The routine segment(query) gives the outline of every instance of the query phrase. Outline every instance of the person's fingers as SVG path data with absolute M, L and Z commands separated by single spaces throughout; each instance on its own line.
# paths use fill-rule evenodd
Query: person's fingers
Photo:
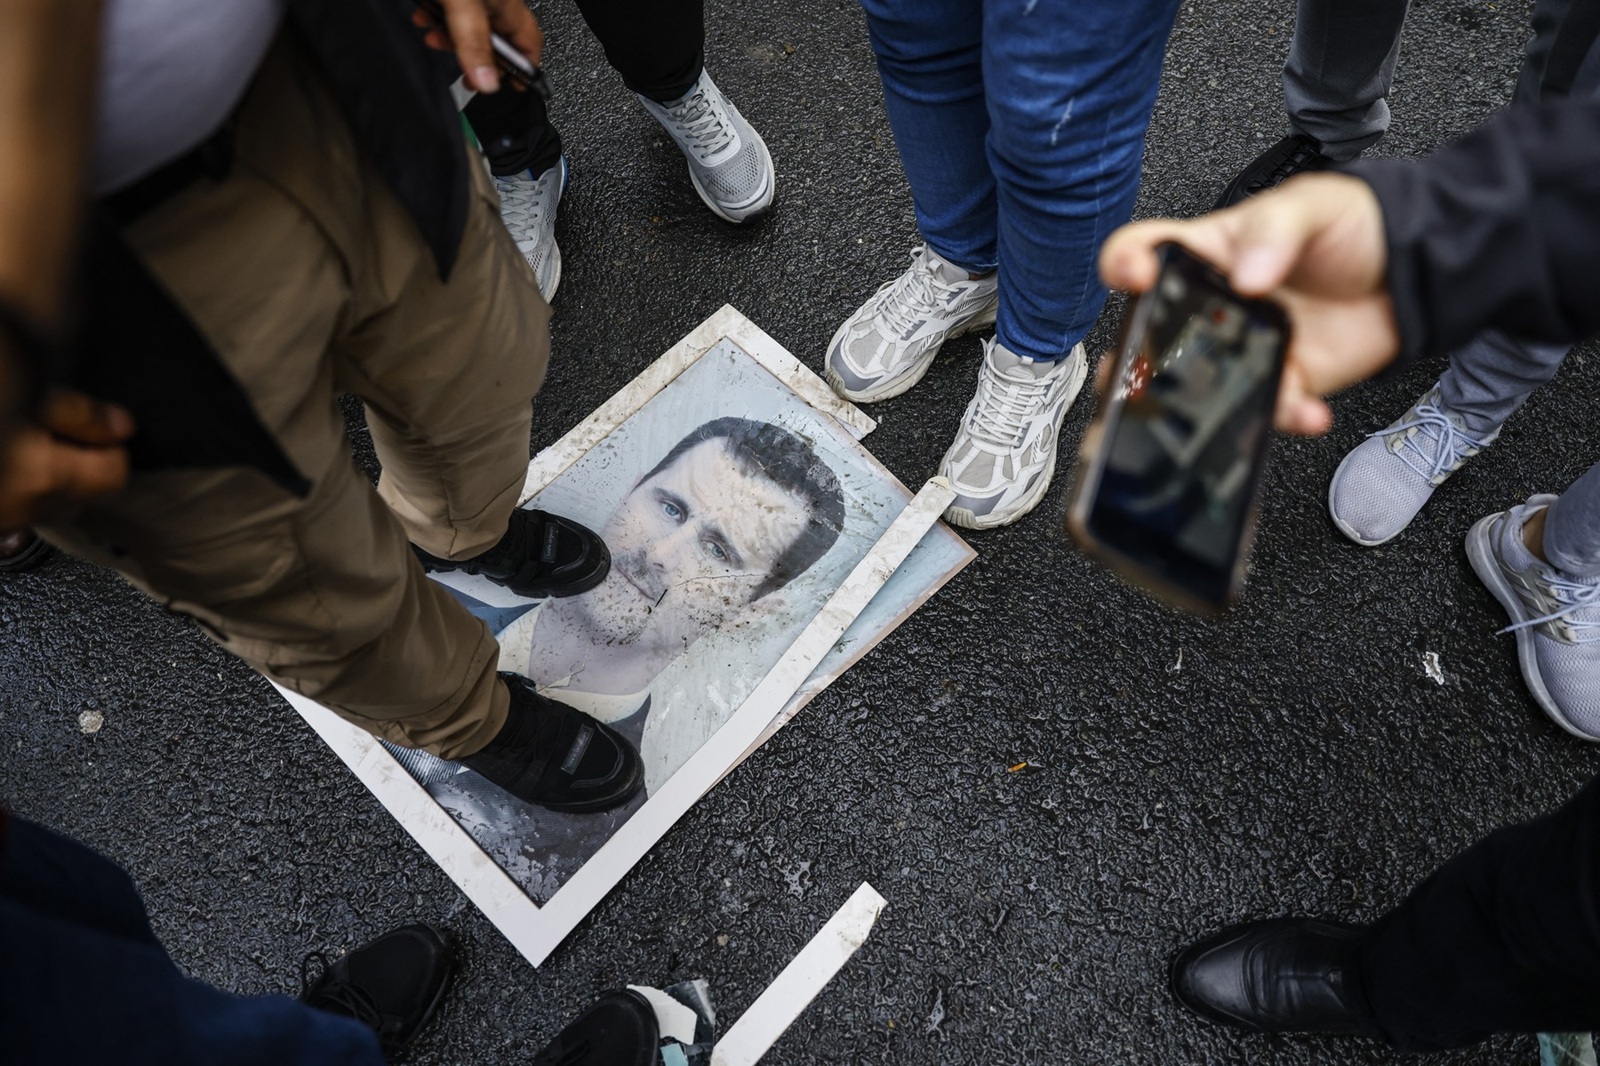
M 1298 368 L 1306 392 L 1324 397 L 1373 376 L 1394 360 L 1399 351 L 1400 339 L 1388 293 L 1357 299 L 1328 299 L 1284 291 L 1279 297 L 1288 312 L 1292 327 L 1289 351 L 1290 362 Z
M 490 39 L 490 19 L 483 0 L 442 0 L 449 37 L 467 84 L 478 92 L 495 93 L 500 87 L 500 76 L 496 67 Z
M 76 504 L 115 492 L 125 484 L 130 470 L 127 452 L 120 448 L 81 447 L 58 441 L 38 427 L 30 427 L 16 435 L 0 455 L 0 528 L 22 528 L 39 520 L 66 513 Z
M 119 448 L 85 448 L 55 442 L 48 450 L 48 489 L 44 496 L 54 501 L 82 502 L 115 492 L 125 486 L 129 472 L 129 460 L 126 450 Z
M 511 45 L 537 66 L 542 60 L 543 34 L 536 18 L 522 0 L 488 0 L 491 10 L 490 17 L 493 28 Z
M 39 421 L 43 427 L 58 437 L 83 445 L 97 446 L 112 445 L 124 442 L 132 436 L 135 428 L 133 417 L 120 406 L 103 402 L 73 391 L 56 390 L 46 398 Z
M 446 33 L 432 17 L 419 8 L 413 11 L 411 20 L 414 25 L 424 30 L 423 41 L 427 47 L 436 51 L 447 52 L 452 51 L 450 39 Z
M 1137 293 L 1145 291 L 1153 285 L 1159 272 L 1158 247 L 1174 241 L 1220 269 L 1226 270 L 1232 258 L 1231 220 L 1226 213 L 1217 213 L 1194 220 L 1156 219 L 1130 224 L 1115 231 L 1102 248 L 1099 260 L 1101 278 L 1109 287 Z
M 1307 388 L 1302 368 L 1292 361 L 1285 366 L 1275 406 L 1274 425 L 1282 432 L 1298 435 L 1313 436 L 1326 433 L 1332 424 L 1332 409 L 1317 395 Z
M 1157 245 L 1171 239 L 1169 235 L 1177 224 L 1171 220 L 1154 220 L 1124 226 L 1115 231 L 1102 247 L 1099 258 L 1099 270 L 1102 281 L 1111 289 L 1139 293 L 1146 291 L 1154 284 L 1159 272 L 1159 262 L 1156 252 Z
M 1280 287 L 1300 263 L 1307 247 L 1326 224 L 1316 200 L 1284 187 L 1253 198 L 1238 207 L 1235 259 L 1226 270 L 1233 287 L 1242 294 L 1251 296 L 1264 295 Z
M 1381 208 L 1370 186 L 1356 177 L 1335 173 L 1300 174 L 1274 189 L 1251 198 L 1238 207 L 1237 260 L 1228 277 L 1235 288 L 1246 295 L 1262 295 L 1285 289 L 1342 297 L 1370 296 L 1383 287 L 1386 255 Z
M 1112 367 L 1116 360 L 1114 350 L 1109 349 L 1100 355 L 1095 366 L 1095 388 L 1097 395 L 1104 396 L 1109 388 Z

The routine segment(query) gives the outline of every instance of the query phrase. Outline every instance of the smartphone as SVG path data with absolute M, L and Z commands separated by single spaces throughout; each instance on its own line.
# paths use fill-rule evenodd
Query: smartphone
M 1161 271 L 1155 285 L 1134 300 L 1124 321 L 1105 396 L 1081 450 L 1076 489 L 1066 517 L 1071 536 L 1085 550 L 1133 582 L 1184 608 L 1216 615 L 1237 599 L 1255 523 L 1257 493 L 1290 330 L 1287 316 L 1274 301 L 1241 297 L 1214 268 L 1173 243 L 1160 246 Z
M 497 68 L 506 79 L 526 90 L 534 91 L 547 103 L 552 101 L 552 93 L 548 79 L 541 67 L 534 64 L 497 33 L 491 31 L 490 40 Z M 435 0 L 414 0 L 417 6 L 433 19 L 439 28 L 448 36 L 446 16 L 442 4 Z

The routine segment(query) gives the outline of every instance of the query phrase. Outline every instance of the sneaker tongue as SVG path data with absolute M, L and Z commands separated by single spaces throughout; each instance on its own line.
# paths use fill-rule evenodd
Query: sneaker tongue
M 1056 367 L 1056 363 L 1029 359 L 1014 354 L 997 342 L 994 346 L 990 357 L 993 366 L 1002 376 L 1016 380 L 1039 380 L 1048 376 Z
M 925 252 L 929 262 L 933 268 L 933 272 L 944 284 L 953 285 L 970 280 L 968 271 L 945 260 L 930 248 Z
M 656 105 L 670 111 L 684 107 L 702 87 L 702 80 L 698 80 L 683 94 L 675 99 L 667 101 L 655 101 Z

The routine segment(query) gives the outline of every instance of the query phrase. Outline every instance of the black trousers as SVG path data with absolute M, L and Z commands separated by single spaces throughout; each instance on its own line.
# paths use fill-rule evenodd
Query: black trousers
M 318 1010 L 278 995 L 240 996 L 227 993 L 182 974 L 153 934 L 143 901 L 129 876 L 105 857 L 30 822 L 0 814 L 0 938 L 7 971 L 5 993 L 0 999 L 0 1047 L 7 1066 L 52 1066 L 63 1063 L 116 1063 L 120 1066 L 381 1066 L 384 1060 L 372 1031 L 355 1019 Z
M 604 48 L 608 60 L 630 90 L 658 102 L 670 102 L 685 95 L 702 73 L 704 50 L 703 0 L 576 0 L 579 11 Z M 530 170 L 537 175 L 560 159 L 562 148 L 559 134 L 551 124 L 543 101 L 532 92 L 503 91 L 490 95 L 477 95 L 464 110 L 497 176 Z M 560 88 L 559 71 L 553 78 L 556 93 Z
M 1405 901 L 1369 928 L 1350 973 L 1357 1006 L 1370 1032 L 1403 1051 L 1431 1051 L 1467 1046 L 1496 1033 L 1600 1031 L 1600 781 L 1598 777 L 1556 812 L 1529 823 L 1502 828 L 1450 859 L 1416 888 Z

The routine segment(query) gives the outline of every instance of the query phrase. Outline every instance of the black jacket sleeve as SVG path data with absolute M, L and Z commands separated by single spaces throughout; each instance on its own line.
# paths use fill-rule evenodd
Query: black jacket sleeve
M 1478 130 L 1422 161 L 1367 160 L 1346 169 L 1371 184 L 1382 208 L 1388 248 L 1388 282 L 1402 339 L 1402 360 L 1448 351 L 1489 327 L 1533 341 L 1574 342 L 1600 333 L 1600 103 L 1586 101 L 1505 109 Z

